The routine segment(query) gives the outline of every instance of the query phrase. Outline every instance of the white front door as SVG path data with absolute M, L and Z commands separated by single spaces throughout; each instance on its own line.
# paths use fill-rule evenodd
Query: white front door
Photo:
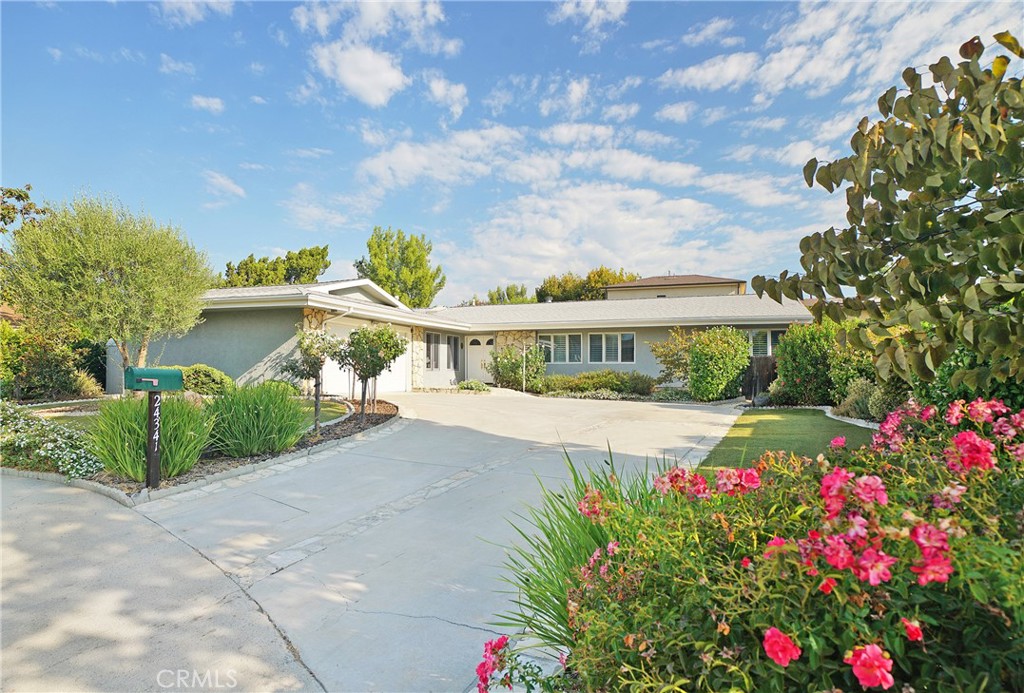
M 484 366 L 491 361 L 491 353 L 494 348 L 494 338 L 489 336 L 473 336 L 468 339 L 466 369 L 467 379 L 478 380 L 485 382 L 492 382 L 492 378 Z

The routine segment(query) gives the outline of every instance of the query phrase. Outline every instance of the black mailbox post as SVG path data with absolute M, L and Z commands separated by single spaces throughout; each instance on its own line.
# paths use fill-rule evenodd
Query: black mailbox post
M 148 418 L 146 460 L 147 464 L 146 487 L 154 489 L 160 486 L 160 460 L 161 404 L 163 391 L 183 390 L 183 376 L 182 371 L 174 369 L 128 367 L 125 371 L 125 389 L 148 392 Z

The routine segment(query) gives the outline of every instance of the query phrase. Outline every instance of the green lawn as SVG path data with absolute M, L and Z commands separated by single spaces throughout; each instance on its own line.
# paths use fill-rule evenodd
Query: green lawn
M 827 450 L 831 440 L 838 436 L 846 436 L 848 447 L 856 448 L 870 442 L 873 431 L 829 418 L 820 410 L 775 409 L 762 411 L 747 411 L 740 416 L 726 435 L 701 463 L 702 467 L 748 466 L 766 450 L 785 450 L 813 458 Z
M 81 430 L 88 430 L 91 426 L 99 407 L 99 403 L 90 403 L 81 407 L 87 409 L 88 413 L 81 415 L 57 414 L 46 416 L 47 420 Z M 344 404 L 324 400 L 321 404 L 321 423 L 335 419 L 345 415 L 348 411 Z M 306 417 L 307 426 L 313 426 L 313 402 L 304 400 L 302 404 Z M 37 414 L 46 409 L 46 405 L 35 405 L 31 407 Z

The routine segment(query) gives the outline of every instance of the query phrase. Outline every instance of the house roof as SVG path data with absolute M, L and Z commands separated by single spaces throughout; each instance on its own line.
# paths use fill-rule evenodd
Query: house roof
M 351 279 L 312 283 L 263 286 L 218 288 L 207 291 L 204 297 L 210 307 L 229 302 L 270 297 L 298 297 L 314 295 L 332 294 L 349 289 L 358 288 L 375 296 L 384 304 L 401 309 L 410 310 L 396 298 L 368 279 Z
M 585 301 L 467 306 L 428 310 L 429 314 L 472 325 L 473 331 L 500 329 L 550 329 L 561 328 L 642 326 L 769 325 L 811 321 L 811 315 L 800 302 L 786 299 L 780 304 L 769 298 L 759 298 L 755 293 L 723 296 L 704 296 Z
M 669 275 L 646 277 L 638 280 L 610 285 L 604 288 L 611 289 L 669 287 L 745 283 L 746 280 L 707 276 L 707 275 L 688 274 L 686 275 Z

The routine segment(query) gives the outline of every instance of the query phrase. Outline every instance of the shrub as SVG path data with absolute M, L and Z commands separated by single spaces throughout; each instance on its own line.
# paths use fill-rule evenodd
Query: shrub
M 833 396 L 834 384 L 830 376 L 830 356 L 837 346 L 836 337 L 839 325 L 827 320 L 819 324 L 795 324 L 790 326 L 781 338 L 775 351 L 777 366 L 777 391 L 781 403 L 808 405 L 822 405 L 834 403 Z
M 543 394 L 570 393 L 591 393 L 597 391 L 609 391 L 625 395 L 648 396 L 653 392 L 656 382 L 654 378 L 638 371 L 620 372 L 607 369 L 593 371 L 585 371 L 574 375 L 556 374 L 548 375 L 541 379 L 538 390 Z
M 486 392 L 490 391 L 490 387 L 481 381 L 474 379 L 470 379 L 459 382 L 457 386 L 459 390 L 468 391 Z
M 24 332 L 5 321 L 0 320 L 0 397 L 7 398 L 11 397 L 20 398 L 20 393 L 14 394 L 15 376 L 21 372 L 21 358 L 25 350 L 24 337 Z
M 871 420 L 881 421 L 890 413 L 906 402 L 910 395 L 910 386 L 899 377 L 893 374 L 888 381 L 883 381 L 878 384 L 875 390 L 869 397 L 868 406 Z
M 527 347 L 525 353 L 513 346 L 508 346 L 501 350 L 492 352 L 492 360 L 486 364 L 486 368 L 494 380 L 495 385 L 499 387 L 519 390 L 523 389 L 524 377 L 524 358 L 525 360 L 525 390 L 532 392 L 540 392 L 541 385 L 546 369 L 544 358 L 544 351 L 538 346 Z
M 107 348 L 105 343 L 99 343 L 84 339 L 74 341 L 70 345 L 73 355 L 75 367 L 87 373 L 98 383 L 102 384 L 106 383 L 106 372 Z
M 621 375 L 619 392 L 641 396 L 648 396 L 652 394 L 657 383 L 655 378 L 646 374 L 636 371 L 630 371 Z
M 188 366 L 166 366 L 166 368 L 182 370 L 184 389 L 201 395 L 212 396 L 223 394 L 232 389 L 235 385 L 234 380 L 224 372 L 204 364 L 196 364 Z
M 675 327 L 670 330 L 668 339 L 663 342 L 655 342 L 649 343 L 650 351 L 662 368 L 657 383 L 686 382 L 689 377 L 690 360 L 690 343 L 694 333 L 680 327 Z
M 663 387 L 654 391 L 651 396 L 652 401 L 667 402 L 673 402 L 692 401 L 688 391 L 684 388 Z
M 548 396 L 552 397 L 576 399 L 609 400 L 636 399 L 636 396 L 621 393 L 605 388 L 583 391 L 574 391 L 566 390 L 549 392 Z
M 786 387 L 783 381 L 776 379 L 769 386 L 768 391 L 769 403 L 774 406 L 789 406 L 795 404 L 795 400 L 792 389 Z
M 74 396 L 80 398 L 101 398 L 104 394 L 104 389 L 90 373 L 80 369 L 76 369 L 73 373 L 72 380 L 72 388 Z
M 215 420 L 211 438 L 213 446 L 217 451 L 229 457 L 245 457 L 267 453 L 278 453 L 295 445 L 307 429 L 302 403 L 291 395 L 291 389 L 282 383 L 267 382 L 262 384 L 231 389 L 207 405 Z
M 712 401 L 739 396 L 742 376 L 749 363 L 749 342 L 746 334 L 732 327 L 716 327 L 696 334 L 692 338 L 690 349 L 690 371 L 689 390 L 694 399 L 701 401 Z
M 103 403 L 100 408 L 94 425 L 87 435 L 89 447 L 107 470 L 117 476 L 138 481 L 145 481 L 148 410 L 148 400 L 127 397 Z M 194 467 L 210 439 L 214 418 L 204 407 L 194 405 L 183 398 L 164 396 L 161 405 L 161 454 L 160 465 L 162 478 L 172 478 L 188 472 Z
M 873 358 L 871 353 L 854 347 L 850 342 L 840 346 L 837 340 L 828 354 L 828 374 L 832 384 L 830 392 L 831 402 L 841 403 L 847 398 L 849 385 L 856 379 L 865 379 L 873 382 L 876 377 Z M 856 329 L 857 323 L 850 321 L 845 321 L 841 326 L 846 329 L 851 330 Z
M 74 356 L 67 346 L 45 338 L 37 334 L 22 331 L 22 351 L 16 367 L 17 371 L 13 380 L 13 390 L 24 400 L 37 400 L 52 401 L 77 397 L 74 361 Z
M 70 478 L 80 478 L 92 476 L 103 468 L 102 463 L 83 445 L 81 432 L 34 416 L 27 410 L 12 404 L 0 401 L 0 458 L 5 466 L 35 471 L 61 473 Z
M 557 392 L 566 392 L 573 391 L 576 385 L 576 381 L 575 376 L 563 374 L 551 374 L 543 377 L 539 382 L 538 391 L 542 394 L 551 394 Z
M 871 398 L 878 388 L 873 381 L 863 378 L 857 378 L 848 384 L 846 397 L 840 405 L 834 408 L 834 413 L 841 416 L 866 420 L 872 420 L 872 416 L 869 404 Z
M 281 379 L 269 379 L 262 382 L 267 383 L 273 383 L 285 389 L 291 396 L 296 397 L 301 395 L 300 387 L 292 381 Z
M 781 453 L 764 453 L 756 468 L 700 474 L 681 468 L 661 469 L 652 483 L 619 477 L 613 469 L 573 475 L 571 483 L 559 492 L 545 491 L 541 505 L 526 516 L 531 526 L 517 528 L 524 544 L 511 549 L 506 563 L 519 599 L 502 621 L 543 645 L 568 653 L 568 664 L 585 690 L 790 691 L 857 690 L 877 687 L 926 691 L 1024 691 L 1024 598 L 1021 508 L 1024 503 L 1024 410 L 1012 415 L 1000 402 L 956 402 L 944 415 L 933 407 L 902 409 L 887 417 L 870 447 L 847 451 L 839 441 L 815 461 Z
M 990 367 L 991 363 L 979 358 L 974 352 L 961 345 L 937 369 L 933 381 L 927 383 L 915 377 L 913 385 L 914 398 L 920 401 L 927 401 L 945 405 L 957 399 L 969 400 L 979 397 L 1001 399 L 1014 409 L 1024 407 L 1024 382 L 1020 383 L 1011 378 L 1001 383 L 994 379 L 985 385 L 973 390 L 964 383 L 952 384 L 953 375 L 959 370 L 971 370 L 981 367 Z

